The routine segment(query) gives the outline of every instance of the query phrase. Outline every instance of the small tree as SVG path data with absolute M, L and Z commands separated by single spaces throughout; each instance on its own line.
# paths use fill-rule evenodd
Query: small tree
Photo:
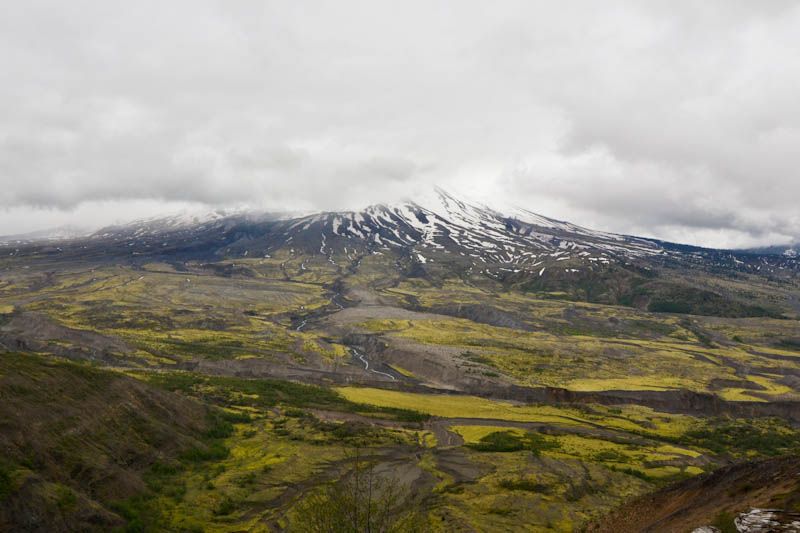
M 376 474 L 373 462 L 364 458 L 357 448 L 351 454 L 351 468 L 341 479 L 307 495 L 297 509 L 294 531 L 305 533 L 410 533 L 422 531 L 422 517 L 417 508 L 416 503 L 407 490 L 397 479 Z

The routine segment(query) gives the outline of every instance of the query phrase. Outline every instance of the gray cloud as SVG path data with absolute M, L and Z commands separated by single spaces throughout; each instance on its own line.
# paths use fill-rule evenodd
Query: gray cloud
M 229 2 L 197 1 L 114 3 L 95 1 L 62 2 L 28 1 L 6 5 L 0 23 L 0 65 L 6 82 L 0 85 L 0 222 L 0 233 L 18 232 L 63 219 L 85 224 L 107 222 L 110 215 L 157 211 L 188 203 L 219 205 L 247 203 L 268 209 L 348 209 L 413 193 L 436 184 L 491 199 L 513 201 L 549 215 L 611 230 L 719 246 L 785 242 L 800 236 L 798 157 L 800 142 L 800 36 L 800 7 L 794 2 L 713 1 L 709 2 L 581 2 L 505 1 L 489 6 L 484 2 Z

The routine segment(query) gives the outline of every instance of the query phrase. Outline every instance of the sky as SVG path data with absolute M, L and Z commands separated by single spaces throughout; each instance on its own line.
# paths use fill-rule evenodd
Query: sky
M 714 247 L 741 247 L 788 243 L 800 238 L 800 3 L 793 1 L 503 1 L 236 1 L 179 0 L 159 1 L 0 1 L 0 234 L 17 234 L 65 224 L 88 228 L 180 210 L 245 205 L 255 209 L 300 211 L 352 209 L 427 193 L 434 185 L 491 203 L 512 203 L 542 214 L 599 229 Z

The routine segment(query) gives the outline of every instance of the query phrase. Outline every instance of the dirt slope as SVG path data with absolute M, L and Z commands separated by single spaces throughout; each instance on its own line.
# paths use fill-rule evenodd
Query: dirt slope
M 681 533 L 691 531 L 696 527 L 713 524 L 720 520 L 729 521 L 735 516 L 752 508 L 762 508 L 796 510 L 800 507 L 800 457 L 794 456 L 740 463 L 724 467 L 712 473 L 687 480 L 634 500 L 588 528 L 588 531 L 600 533 L 638 532 Z

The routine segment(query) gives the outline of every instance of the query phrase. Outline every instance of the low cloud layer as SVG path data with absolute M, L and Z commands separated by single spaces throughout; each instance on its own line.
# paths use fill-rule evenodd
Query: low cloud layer
M 491 201 L 511 201 L 543 214 L 609 230 L 714 246 L 743 246 L 788 242 L 800 237 L 798 154 L 800 143 L 800 6 L 795 2 L 535 2 L 205 2 L 30 2 L 6 5 L 0 23 L 0 196 L 0 233 L 17 233 L 65 222 L 89 226 L 190 204 L 217 206 L 244 203 L 266 209 L 341 209 L 408 196 L 437 184 Z

